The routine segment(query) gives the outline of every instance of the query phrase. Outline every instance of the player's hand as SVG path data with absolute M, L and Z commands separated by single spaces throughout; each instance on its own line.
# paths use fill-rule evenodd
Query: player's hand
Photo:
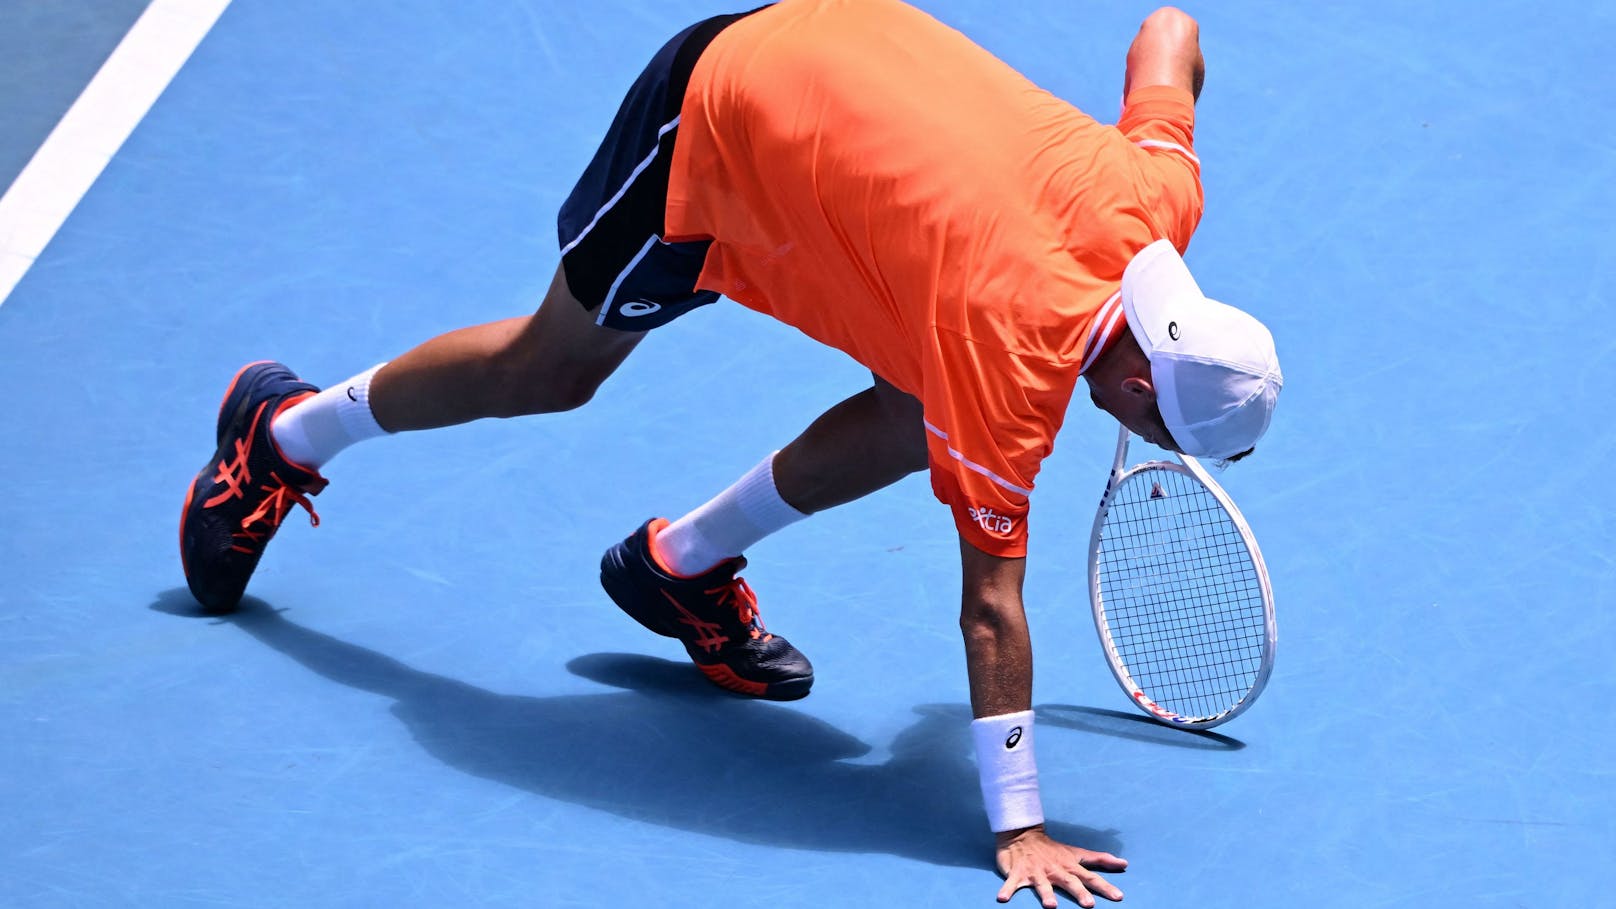
M 1051 839 L 1040 825 L 998 834 L 997 866 L 1007 880 L 996 897 L 1000 903 L 1007 902 L 1019 888 L 1032 888 L 1045 908 L 1057 909 L 1056 887 L 1066 891 L 1083 907 L 1095 907 L 1094 894 L 1113 901 L 1120 901 L 1124 894 L 1095 871 L 1119 872 L 1126 869 L 1127 861 L 1111 854 L 1072 847 Z

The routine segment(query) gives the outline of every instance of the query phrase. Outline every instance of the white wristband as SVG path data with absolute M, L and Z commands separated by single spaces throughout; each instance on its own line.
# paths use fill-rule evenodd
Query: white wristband
M 971 723 L 983 797 L 992 830 L 997 833 L 1041 824 L 1044 820 L 1039 793 L 1034 753 L 1033 710 L 976 719 Z

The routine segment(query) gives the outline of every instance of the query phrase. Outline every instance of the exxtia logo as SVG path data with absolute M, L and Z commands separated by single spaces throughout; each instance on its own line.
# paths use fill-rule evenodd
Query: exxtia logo
M 967 511 L 971 519 L 988 532 L 1000 535 L 1008 535 L 1014 530 L 1014 518 L 1010 516 L 1001 514 L 988 507 L 968 507 Z

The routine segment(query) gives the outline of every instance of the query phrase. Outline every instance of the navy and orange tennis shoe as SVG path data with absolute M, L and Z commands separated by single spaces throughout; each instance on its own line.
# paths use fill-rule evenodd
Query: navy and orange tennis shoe
M 758 614 L 756 596 L 738 573 L 746 565 L 744 558 L 729 559 L 697 577 L 681 577 L 666 570 L 651 552 L 651 540 L 669 522 L 653 518 L 604 554 L 601 565 L 601 584 L 622 611 L 655 633 L 680 639 L 693 662 L 708 679 L 723 688 L 746 695 L 773 700 L 792 700 L 806 696 L 813 682 L 813 669 L 807 658 L 784 638 L 767 632 Z
M 309 512 L 311 524 L 318 525 L 318 516 L 306 497 L 320 492 L 328 483 L 318 472 L 285 459 L 269 434 L 272 420 L 283 409 L 319 391 L 278 362 L 262 361 L 244 366 L 231 382 L 221 405 L 216 432 L 217 451 L 191 484 L 183 506 L 180 533 L 182 564 L 190 590 L 207 611 L 221 613 L 236 608 L 268 542 L 295 504 Z

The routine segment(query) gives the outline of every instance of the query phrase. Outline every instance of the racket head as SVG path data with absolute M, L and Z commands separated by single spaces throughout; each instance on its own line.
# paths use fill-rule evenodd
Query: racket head
M 1115 465 L 1090 533 L 1089 584 L 1095 626 L 1112 673 L 1137 709 L 1168 726 L 1208 729 L 1234 718 L 1254 703 L 1270 679 L 1277 642 L 1273 596 L 1267 570 L 1253 533 L 1228 495 L 1195 459 L 1185 456 L 1178 462 L 1150 460 L 1124 470 L 1127 432 L 1124 428 Z

